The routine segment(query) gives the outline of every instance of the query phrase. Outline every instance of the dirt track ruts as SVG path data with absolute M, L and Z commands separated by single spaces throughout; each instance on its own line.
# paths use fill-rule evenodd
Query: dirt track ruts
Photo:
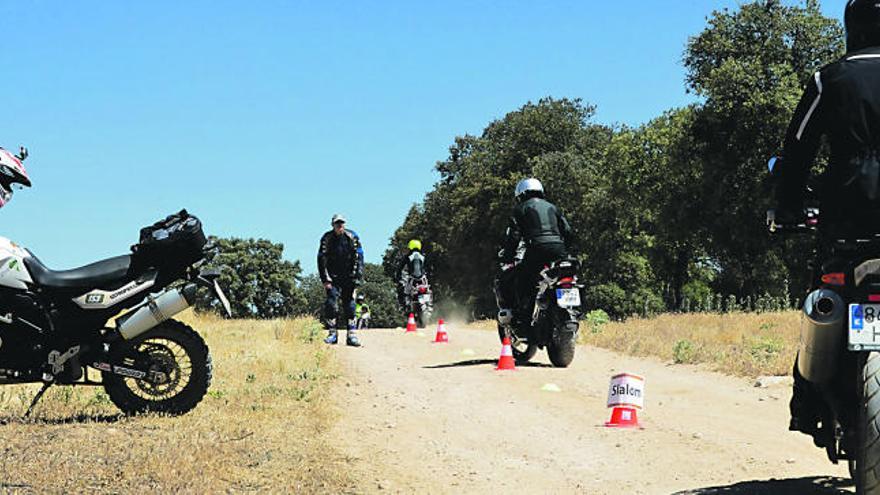
M 754 388 L 751 381 L 655 360 L 628 357 L 581 345 L 570 369 L 551 368 L 543 350 L 532 365 L 510 373 L 493 371 L 500 348 L 495 333 L 449 326 L 450 344 L 431 344 L 432 330 L 404 335 L 402 330 L 371 330 L 361 333 L 363 349 L 340 347 L 335 351 L 346 372 L 335 392 L 342 416 L 329 437 L 346 457 L 358 482 L 357 492 L 374 493 L 579 493 L 602 494 L 835 494 L 852 492 L 845 465 L 832 466 L 807 437 L 787 431 L 789 388 L 785 384 L 767 389 Z M 641 414 L 642 430 L 616 430 L 600 426 L 610 416 L 605 404 L 609 377 L 622 370 L 646 376 L 646 410 Z M 557 384 L 562 392 L 541 391 L 546 383 Z

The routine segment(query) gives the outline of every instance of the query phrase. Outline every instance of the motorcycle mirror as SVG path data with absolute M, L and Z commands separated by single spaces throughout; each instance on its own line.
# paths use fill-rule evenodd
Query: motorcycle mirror
M 22 162 L 26 160 L 29 155 L 28 149 L 24 146 L 20 146 L 20 150 L 18 155 L 15 156 Z
M 771 157 L 767 164 L 769 172 L 772 174 L 778 164 L 779 160 L 781 160 L 781 158 L 777 156 L 773 156 L 775 157 Z

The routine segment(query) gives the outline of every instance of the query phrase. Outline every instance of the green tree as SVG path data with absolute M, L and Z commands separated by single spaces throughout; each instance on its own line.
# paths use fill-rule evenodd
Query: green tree
M 298 309 L 305 307 L 305 296 L 296 284 L 300 281 L 301 268 L 298 261 L 292 262 L 283 259 L 283 244 L 273 242 L 263 239 L 213 238 L 218 250 L 208 255 L 207 266 L 221 269 L 220 284 L 228 296 L 234 317 L 239 318 L 274 318 L 295 315 Z M 218 304 L 210 293 L 201 293 L 195 307 L 200 310 L 218 310 Z
M 785 259 L 782 251 L 773 249 L 764 230 L 764 213 L 770 204 L 765 183 L 765 163 L 777 150 L 804 83 L 820 67 L 843 54 L 842 30 L 838 22 L 822 15 L 817 1 L 809 0 L 801 5 L 787 6 L 776 0 L 748 3 L 733 11 L 725 10 L 714 12 L 703 32 L 690 39 L 684 59 L 689 89 L 706 100 L 698 110 L 693 139 L 697 141 L 702 167 L 700 201 L 691 206 L 703 219 L 705 235 L 710 241 L 709 253 L 721 268 L 717 290 L 738 295 L 781 294 L 794 274 L 800 274 L 804 249 L 787 251 L 789 258 Z
M 366 262 L 365 269 L 364 285 L 357 289 L 358 293 L 364 295 L 365 299 L 371 310 L 371 326 L 378 328 L 394 328 L 402 325 L 402 317 L 398 308 L 394 282 L 383 270 L 381 265 Z

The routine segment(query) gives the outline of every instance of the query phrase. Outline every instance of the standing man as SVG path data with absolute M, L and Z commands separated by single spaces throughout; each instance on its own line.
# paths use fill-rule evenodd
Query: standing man
M 344 320 L 347 324 L 347 345 L 357 347 L 361 345 L 357 337 L 354 322 L 355 304 L 352 297 L 356 287 L 362 284 L 364 271 L 363 249 L 356 233 L 345 228 L 346 219 L 340 214 L 334 214 L 331 223 L 333 228 L 322 236 L 317 259 L 319 274 L 327 295 L 324 307 L 325 325 L 330 333 L 324 342 L 328 344 L 336 344 L 338 340 L 338 330 L 342 324 L 337 306 L 341 303 Z

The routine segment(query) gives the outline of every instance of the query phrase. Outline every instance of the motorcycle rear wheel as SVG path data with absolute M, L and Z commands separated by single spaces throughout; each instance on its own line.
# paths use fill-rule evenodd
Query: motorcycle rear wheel
M 860 373 L 862 394 L 860 400 L 858 415 L 857 435 L 858 441 L 856 461 L 853 468 L 857 494 L 867 495 L 880 495 L 880 353 L 871 352 L 866 357 Z
M 126 414 L 131 415 L 153 412 L 171 415 L 181 415 L 190 411 L 203 399 L 210 385 L 212 377 L 212 360 L 207 346 L 201 336 L 187 325 L 175 320 L 167 320 L 132 340 L 118 343 L 111 348 L 111 361 L 122 366 L 130 366 L 134 363 L 133 355 L 149 355 L 150 367 L 167 374 L 167 383 L 156 384 L 107 372 L 103 373 L 104 389 L 113 403 Z
M 548 355 L 553 366 L 563 368 L 568 367 L 573 360 L 575 353 L 576 337 L 578 329 L 578 323 L 574 321 L 563 322 L 564 328 L 556 329 L 553 336 L 550 340 L 548 347 Z

